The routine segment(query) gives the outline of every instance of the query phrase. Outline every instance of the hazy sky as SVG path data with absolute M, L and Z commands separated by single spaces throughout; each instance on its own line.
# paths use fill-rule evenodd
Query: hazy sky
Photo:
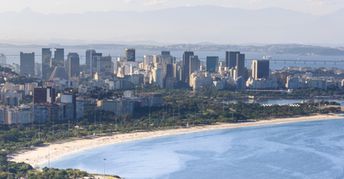
M 210 5 L 214 5 L 230 7 L 246 8 L 251 9 L 262 8 L 277 7 L 315 14 L 324 14 L 333 12 L 344 7 L 344 0 L 0 0 L 0 12 L 9 11 L 21 11 L 22 9 L 29 8 L 37 12 L 50 13 L 84 12 L 87 11 L 101 11 L 120 10 L 141 11 L 164 8 L 183 6 Z
M 343 23 L 344 19 L 344 0 L 0 0 L 0 12 L 12 12 L 0 14 L 0 41 L 11 43 L 98 43 L 150 41 L 168 43 L 194 43 L 199 42 L 230 43 L 295 43 L 318 44 L 342 44 L 344 40 L 343 32 L 344 28 Z M 180 8 L 171 10 L 148 12 L 107 12 L 111 11 L 146 11 L 177 7 L 201 6 L 207 5 L 238 8 L 242 10 L 214 7 Z M 317 15 L 312 15 L 280 10 L 287 9 Z M 262 8 L 272 8 L 258 11 L 244 10 L 241 9 L 264 9 Z M 343 10 L 337 13 L 332 13 L 340 9 Z M 40 13 L 33 13 L 27 9 Z

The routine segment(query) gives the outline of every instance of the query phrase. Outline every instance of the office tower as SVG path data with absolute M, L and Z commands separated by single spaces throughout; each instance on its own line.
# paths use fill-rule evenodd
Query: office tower
M 268 79 L 270 75 L 270 66 L 269 60 L 253 60 L 252 63 L 252 78 L 256 80 L 261 78 Z
M 236 69 L 237 77 L 243 77 L 245 81 L 246 78 L 246 74 L 245 61 L 245 54 L 239 54 L 241 53 L 237 54 L 236 59 Z
M 43 66 L 39 63 L 35 63 L 35 71 L 34 69 L 35 73 L 35 76 L 39 78 L 42 78 L 42 75 L 41 66 Z
M 50 48 L 42 48 L 42 79 L 45 80 L 49 79 L 49 78 L 51 74 L 51 68 L 50 64 L 52 59 L 52 52 Z
M 33 99 L 34 104 L 51 104 L 55 102 L 56 95 L 55 90 L 55 89 L 50 87 L 46 88 L 45 88 L 39 87 L 41 88 L 34 88 Z
M 0 54 L 0 65 L 3 65 L 1 66 L 6 65 L 6 56 L 4 54 Z
M 93 55 L 94 53 L 95 55 L 96 51 L 92 49 L 88 49 L 90 50 L 86 50 L 86 57 L 85 55 L 86 59 L 86 67 L 87 71 L 85 72 L 90 73 L 91 71 L 91 63 Z
M 79 55 L 76 53 L 69 53 L 67 57 L 67 66 L 66 70 L 67 68 L 68 78 L 71 79 L 77 77 L 79 77 L 80 73 L 80 62 Z
M 188 83 L 189 79 L 189 75 L 190 75 L 189 71 L 190 67 L 189 68 L 191 56 L 194 56 L 194 52 L 190 51 L 185 51 L 183 55 L 183 59 L 182 68 L 183 66 L 182 72 L 183 76 L 182 74 L 182 81 L 186 83 Z
M 143 64 L 143 69 L 147 71 L 148 71 L 148 68 L 152 65 L 154 57 L 151 55 L 144 55 Z
M 207 56 L 206 61 L 206 67 L 207 71 L 213 73 L 217 71 L 218 69 L 219 57 L 217 56 Z
M 34 52 L 30 53 L 26 53 L 20 52 L 20 75 L 23 76 L 27 76 L 32 77 L 36 74 L 34 72 L 34 68 L 35 60 L 34 62 L 35 56 Z
M 241 53 L 239 52 L 232 52 L 226 51 L 226 66 L 229 68 L 235 68 L 237 64 L 236 61 L 237 63 L 237 55 Z
M 153 65 L 155 66 L 159 64 L 161 64 L 161 55 L 153 55 Z
M 162 68 L 157 66 L 153 68 L 152 71 L 152 78 L 153 82 L 159 86 L 161 88 L 165 87 L 164 86 L 164 78 L 162 72 Z
M 182 68 L 180 64 L 181 63 L 174 63 L 173 66 L 173 75 L 177 82 L 178 81 L 182 81 Z
M 170 51 L 161 51 L 161 55 L 164 56 L 170 56 L 170 54 L 171 56 Z
M 200 66 L 201 64 L 199 59 L 198 56 L 192 56 L 190 57 L 189 72 L 189 76 L 188 74 L 189 78 L 191 74 L 192 73 L 200 71 Z
M 174 78 L 174 64 L 167 64 L 166 67 L 166 76 L 164 77 L 169 78 Z
M 96 73 L 98 69 L 97 64 L 98 66 L 98 60 L 99 62 L 102 57 L 102 53 L 93 53 L 92 55 L 90 67 L 90 74 L 92 74 L 92 76 Z
M 135 49 L 127 49 L 129 48 L 125 49 L 125 53 L 127 61 L 135 62 L 136 58 Z
M 102 57 L 99 57 L 101 58 L 97 60 L 97 71 L 98 75 L 102 76 L 102 77 L 106 76 L 110 76 L 114 74 L 114 72 L 112 58 L 111 56 L 106 56 Z
M 76 95 L 74 93 L 68 92 L 64 92 L 66 93 L 61 94 L 61 98 L 60 99 L 62 105 L 63 103 L 63 111 L 64 111 L 63 115 L 63 119 L 66 120 L 72 120 L 76 119 Z
M 163 64 L 172 64 L 174 61 L 174 57 L 172 56 L 171 55 L 169 51 L 162 51 L 160 56 L 159 59 L 160 57 L 160 62 Z
M 164 81 L 164 87 L 168 89 L 172 89 L 174 88 L 174 84 L 176 80 L 176 78 L 174 78 L 174 64 L 167 64 L 166 67 L 166 75 Z
M 54 57 L 51 63 L 51 67 L 53 68 L 57 66 L 64 66 L 64 49 L 62 48 L 56 48 L 54 53 Z

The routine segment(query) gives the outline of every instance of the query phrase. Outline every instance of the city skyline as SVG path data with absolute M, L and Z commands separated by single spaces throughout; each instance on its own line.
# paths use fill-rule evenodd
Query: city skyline
M 97 178 L 130 179 L 153 178 L 215 178 L 256 179 L 275 178 L 343 178 L 344 161 L 340 159 L 344 154 L 343 132 L 344 118 L 344 0 L 0 0 L 0 148 L 0 178 L 48 179 Z

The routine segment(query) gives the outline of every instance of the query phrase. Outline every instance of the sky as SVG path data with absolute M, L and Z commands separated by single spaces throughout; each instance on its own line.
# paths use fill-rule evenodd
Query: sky
M 0 0 L 0 43 L 27 43 L 31 44 L 62 43 L 95 43 L 132 42 L 193 43 L 206 42 L 227 44 L 232 43 L 293 43 L 316 44 L 343 44 L 344 40 L 342 33 L 344 29 L 344 0 Z M 192 7 L 190 8 L 175 8 L 177 7 Z M 167 9 L 159 11 L 154 10 Z M 286 11 L 282 9 L 293 10 Z
M 247 9 L 255 9 L 275 7 L 287 9 L 301 12 L 320 15 L 330 13 L 340 9 L 344 8 L 344 0 L 0 0 L 0 12 L 16 11 L 20 11 L 28 8 L 34 11 L 44 13 L 81 13 L 91 11 L 110 11 L 114 10 L 119 11 L 143 11 L 184 6 L 212 5 L 219 6 L 240 8 Z

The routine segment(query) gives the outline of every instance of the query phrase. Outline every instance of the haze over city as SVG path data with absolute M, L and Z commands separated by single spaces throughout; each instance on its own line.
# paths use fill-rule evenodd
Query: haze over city
M 344 179 L 344 142 L 343 138 L 344 110 L 344 0 L 0 0 L 0 179 L 199 179 Z
M 251 44 L 292 43 L 326 45 L 343 45 L 344 38 L 341 34 L 344 30 L 343 22 L 344 18 L 344 2 L 339 0 L 246 0 L 242 1 L 226 0 L 182 0 L 100 0 L 96 2 L 91 0 L 63 0 L 59 1 L 45 0 L 2 0 L 0 10 L 0 23 L 4 24 L 0 30 L 0 39 L 2 43 L 37 44 L 60 43 L 64 44 L 107 43 L 159 43 L 163 44 L 170 43 L 204 43 L 237 44 L 247 43 Z

